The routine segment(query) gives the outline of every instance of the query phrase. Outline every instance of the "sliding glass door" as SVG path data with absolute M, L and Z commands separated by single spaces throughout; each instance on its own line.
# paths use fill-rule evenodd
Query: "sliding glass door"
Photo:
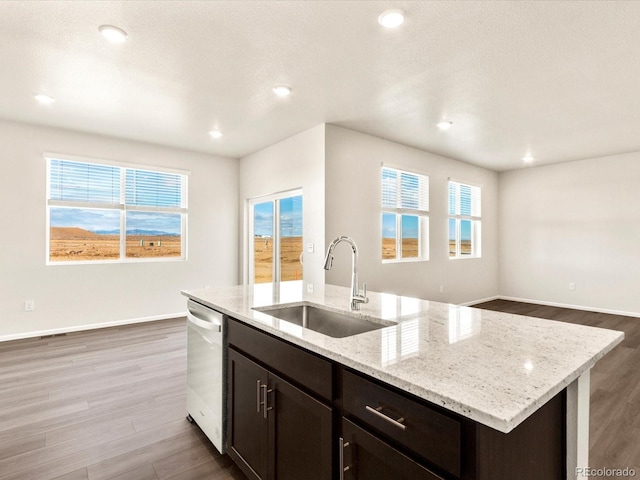
M 251 282 L 258 283 L 293 280 L 301 280 L 303 277 L 302 252 L 303 254 L 302 203 L 303 198 L 301 190 L 249 200 L 250 214 L 249 243 L 249 277 Z

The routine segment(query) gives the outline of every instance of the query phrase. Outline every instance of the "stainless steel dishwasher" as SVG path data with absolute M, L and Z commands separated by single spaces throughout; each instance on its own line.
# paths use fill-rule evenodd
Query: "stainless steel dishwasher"
M 188 420 L 197 424 L 221 454 L 226 452 L 226 421 L 224 404 L 226 400 L 226 361 L 224 357 L 223 336 L 223 314 L 190 299 L 187 303 L 187 404 Z

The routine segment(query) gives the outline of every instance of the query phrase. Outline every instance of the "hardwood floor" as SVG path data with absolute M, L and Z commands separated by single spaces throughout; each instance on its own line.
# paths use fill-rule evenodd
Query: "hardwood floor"
M 164 321 L 67 334 L 63 336 L 22 340 L 0 343 L 0 479 L 38 480 L 43 479 L 72 480 L 116 479 L 127 480 L 194 480 L 198 479 L 247 480 L 228 457 L 219 455 L 198 428 L 186 421 L 186 333 L 185 318 Z
M 591 372 L 590 443 L 590 468 L 635 468 L 636 476 L 640 476 L 640 318 L 615 315 L 501 300 L 490 301 L 474 307 L 566 322 L 624 331 L 625 340 L 595 365 Z M 592 478 L 614 478 L 608 476 Z
M 247 480 L 228 457 L 219 455 L 196 426 L 186 422 L 186 332 L 184 318 L 165 321 L 74 333 L 62 336 L 0 343 L 0 480 L 83 480 L 106 479 L 135 480 Z M 590 451 L 591 467 L 634 467 L 640 477 L 640 319 L 620 316 L 497 300 L 476 307 L 581 324 L 623 330 L 626 336 L 625 341 L 595 365 L 591 375 L 591 414 Z

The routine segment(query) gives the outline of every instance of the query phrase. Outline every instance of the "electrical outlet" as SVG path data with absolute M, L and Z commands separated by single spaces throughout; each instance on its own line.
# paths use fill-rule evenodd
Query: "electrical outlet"
M 439 289 L 439 293 L 442 293 L 440 294 L 444 293 L 444 286 L 442 285 L 440 285 Z
M 308 243 L 307 246 L 307 253 L 314 253 L 314 243 Z
M 35 301 L 33 300 L 26 300 L 24 303 L 24 310 L 28 312 L 30 311 L 34 311 L 35 309 Z
M 314 289 L 314 287 L 313 283 L 308 283 L 307 286 L 307 292 L 309 293 L 313 293 Z
M 574 291 L 576 290 L 576 286 L 575 283 L 571 282 L 570 284 L 569 282 L 569 289 L 570 291 Z

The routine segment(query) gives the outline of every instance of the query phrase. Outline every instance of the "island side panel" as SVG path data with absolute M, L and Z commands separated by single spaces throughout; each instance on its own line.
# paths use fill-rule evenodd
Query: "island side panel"
M 566 473 L 566 390 L 563 390 L 540 408 L 508 434 L 503 433 L 481 424 L 477 424 L 476 436 L 478 480 L 564 480 Z
M 590 398 L 590 371 L 588 370 L 567 387 L 567 422 L 566 426 L 567 448 L 567 457 L 566 461 L 567 479 L 572 480 L 588 477 L 583 473 L 589 465 L 588 454 L 589 456 L 589 420 Z

